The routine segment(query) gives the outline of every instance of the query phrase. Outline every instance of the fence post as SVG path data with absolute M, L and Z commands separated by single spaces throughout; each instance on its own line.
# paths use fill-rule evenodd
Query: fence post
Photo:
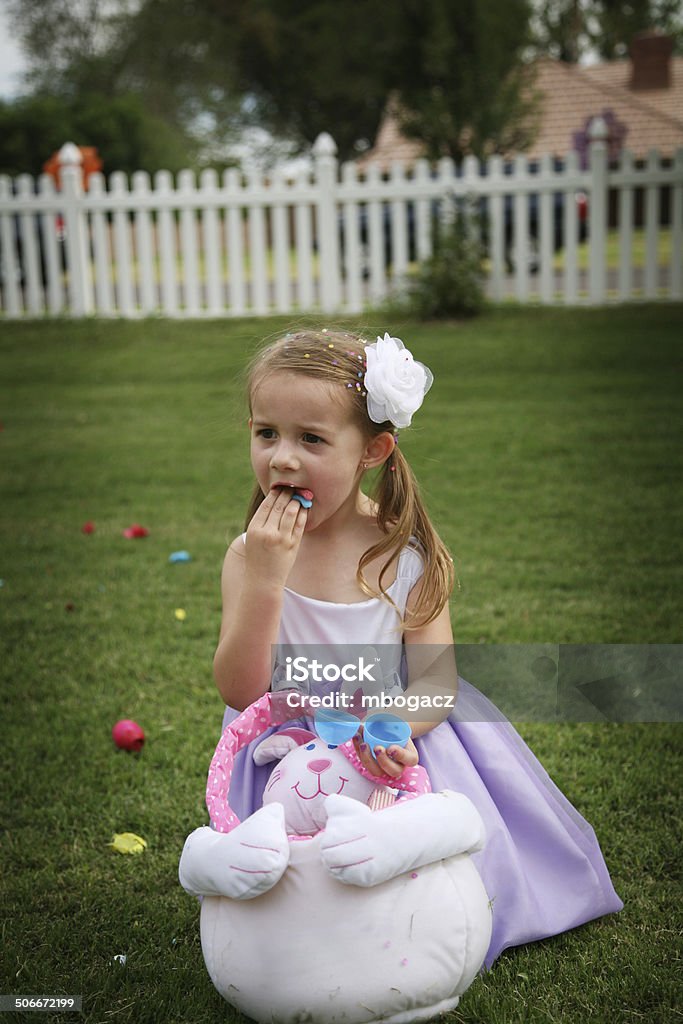
M 607 177 L 608 168 L 607 125 L 602 117 L 596 117 L 589 126 L 591 183 L 590 190 L 590 228 L 589 243 L 590 283 L 589 288 L 591 303 L 602 304 L 606 296 L 606 241 L 608 200 Z
M 73 143 L 67 142 L 61 148 L 58 154 L 66 233 L 66 244 L 68 275 L 68 286 L 71 311 L 72 316 L 83 316 L 92 312 L 93 306 L 92 285 L 86 240 L 86 215 L 81 202 L 83 192 L 81 171 L 82 157 L 80 150 Z
M 316 168 L 317 204 L 317 234 L 319 253 L 320 277 L 320 304 L 324 312 L 335 312 L 340 304 L 339 239 L 335 194 L 337 179 L 336 145 L 331 135 L 325 132 L 317 137 L 313 147 Z
M 672 209 L 671 218 L 672 246 L 670 280 L 670 298 L 677 300 L 683 299 L 683 148 L 679 148 L 676 153 L 674 161 L 675 179 L 672 189 Z

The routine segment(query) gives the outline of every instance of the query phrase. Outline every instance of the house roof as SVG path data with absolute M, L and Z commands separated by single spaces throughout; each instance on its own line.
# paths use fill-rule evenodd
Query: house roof
M 545 153 L 561 156 L 573 147 L 574 133 L 582 130 L 591 117 L 611 111 L 614 117 L 625 129 L 623 145 L 637 157 L 644 158 L 652 147 L 670 157 L 677 148 L 683 146 L 683 57 L 671 60 L 671 88 L 636 90 L 629 88 L 631 62 L 627 60 L 586 66 L 572 65 L 548 59 L 539 60 L 536 87 L 543 96 L 538 134 L 529 151 L 530 156 L 537 157 Z
M 397 100 L 392 96 L 388 101 L 379 126 L 373 147 L 365 152 L 356 162 L 360 168 L 366 168 L 368 164 L 375 163 L 379 164 L 383 172 L 388 171 L 392 162 L 397 161 L 407 164 L 411 164 L 424 155 L 424 148 L 421 142 L 404 136 L 399 125 Z
M 669 158 L 683 143 L 683 57 L 671 57 L 670 62 L 670 87 L 633 90 L 630 86 L 632 63 L 628 59 L 586 66 L 569 64 L 548 58 L 538 60 L 535 88 L 541 95 L 537 134 L 527 152 L 532 159 L 547 154 L 562 156 L 574 147 L 574 133 L 584 130 L 590 118 L 609 113 L 624 130 L 623 145 L 638 158 L 644 158 L 653 147 Z M 404 138 L 399 127 L 395 102 L 389 100 L 374 146 L 357 161 L 364 166 L 375 161 L 386 171 L 395 160 L 411 163 L 424 154 L 422 143 Z

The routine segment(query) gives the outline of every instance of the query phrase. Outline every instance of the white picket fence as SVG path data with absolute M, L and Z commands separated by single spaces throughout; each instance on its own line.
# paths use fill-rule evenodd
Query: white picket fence
M 363 179 L 352 162 L 338 168 L 334 140 L 325 133 L 315 142 L 313 167 L 288 180 L 281 169 L 266 179 L 229 169 L 219 181 L 215 170 L 203 171 L 198 185 L 192 171 L 182 171 L 175 184 L 169 172 L 133 174 L 131 189 L 125 174 L 91 175 L 87 192 L 81 186 L 80 151 L 70 143 L 61 148 L 61 192 L 50 177 L 0 177 L 0 310 L 8 317 L 63 315 L 213 317 L 298 313 L 355 314 L 401 287 L 414 265 L 432 252 L 435 223 L 447 217 L 457 199 L 485 207 L 488 291 L 493 300 L 573 304 L 648 299 L 683 299 L 683 149 L 666 165 L 654 151 L 643 168 L 625 151 L 618 167 L 608 166 L 605 122 L 596 118 L 591 131 L 588 169 L 581 169 L 577 153 L 570 153 L 559 171 L 548 157 L 531 169 L 522 154 L 510 165 L 495 157 L 482 167 L 472 158 L 459 167 L 444 159 L 435 166 L 419 160 L 410 173 L 397 164 L 386 178 L 371 166 Z M 618 194 L 618 260 L 608 263 L 608 206 L 615 189 Z M 643 256 L 634 258 L 634 213 L 637 204 L 642 213 Z M 661 202 L 667 190 L 666 252 L 662 255 Z M 583 226 L 587 226 L 588 266 L 579 263 Z M 580 197 L 587 198 L 588 221 L 580 220 Z M 563 255 L 559 269 L 553 263 L 560 241 Z

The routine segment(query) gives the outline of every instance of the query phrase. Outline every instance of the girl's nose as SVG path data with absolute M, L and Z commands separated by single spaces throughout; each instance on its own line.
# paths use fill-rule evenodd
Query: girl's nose
M 331 766 L 331 760 L 327 759 L 317 759 L 307 762 L 307 768 L 314 773 L 319 775 Z
M 270 463 L 271 468 L 277 470 L 298 469 L 299 462 L 293 449 L 289 444 L 279 444 L 271 456 Z

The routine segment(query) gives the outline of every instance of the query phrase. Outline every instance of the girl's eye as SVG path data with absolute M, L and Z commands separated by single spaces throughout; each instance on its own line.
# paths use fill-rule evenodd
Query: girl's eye
M 263 428 L 257 431 L 257 436 L 261 437 L 267 440 L 272 439 L 275 435 L 275 431 L 270 428 Z
M 306 433 L 303 435 L 303 439 L 306 443 L 315 444 L 322 443 L 322 439 L 317 435 L 310 433 Z

